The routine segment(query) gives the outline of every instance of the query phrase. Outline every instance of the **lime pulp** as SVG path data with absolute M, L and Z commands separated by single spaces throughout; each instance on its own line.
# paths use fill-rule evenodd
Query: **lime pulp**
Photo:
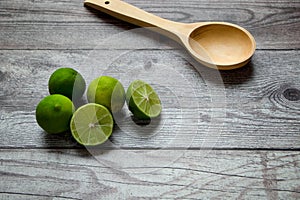
M 113 129 L 113 119 L 111 114 L 109 110 L 105 107 L 101 105 L 93 103 L 89 103 L 79 108 L 73 115 L 70 125 L 70 129 L 73 136 L 76 141 L 81 144 L 87 146 L 93 146 L 101 144 L 105 142 L 109 138 L 112 133 Z
M 141 119 L 145 119 L 154 118 L 160 115 L 162 109 L 161 102 L 158 95 L 157 94 L 153 88 L 148 84 L 140 80 L 134 80 L 130 85 L 127 91 L 126 96 L 126 101 L 130 111 L 131 111 L 136 118 Z

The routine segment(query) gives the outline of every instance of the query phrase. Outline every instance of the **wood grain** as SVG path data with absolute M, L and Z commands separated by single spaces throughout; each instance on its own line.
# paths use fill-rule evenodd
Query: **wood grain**
M 0 14 L 0 45 L 1 49 L 90 49 L 95 47 L 99 42 L 113 34 L 135 28 L 135 26 L 125 23 L 101 13 L 83 7 L 83 0 L 66 0 L 58 2 L 50 0 L 33 1 L 29 0 L 24 1 L 15 0 L 12 4 L 10 0 L 2 0 Z M 128 0 L 128 2 L 156 15 L 172 20 L 181 22 L 216 21 L 225 21 L 237 24 L 246 28 L 253 34 L 257 41 L 257 45 L 258 49 L 299 49 L 300 45 L 299 39 L 300 13 L 300 6 L 299 1 L 292 1 L 288 0 L 278 1 L 246 1 L 232 0 L 224 2 L 222 1 L 212 1 L 197 0 L 191 1 L 183 0 L 179 2 L 175 0 L 154 2 L 150 0 L 143 1 L 133 0 Z
M 300 85 L 300 73 L 298 66 L 299 51 L 257 51 L 251 64 L 241 69 L 219 74 L 224 81 L 219 83 L 218 78 L 207 80 L 204 73 L 205 67 L 198 69 L 200 73 L 194 68 L 182 50 L 149 50 L 145 49 L 136 51 L 112 50 L 110 55 L 121 54 L 112 61 L 105 50 L 86 51 L 78 50 L 62 51 L 46 50 L 20 51 L 1 50 L 0 55 L 1 88 L 0 93 L 1 110 L 0 127 L 0 146 L 5 148 L 10 147 L 33 147 L 44 148 L 73 147 L 77 144 L 72 140 L 70 134 L 54 135 L 47 135 L 38 126 L 35 121 L 35 107 L 40 100 L 48 94 L 47 87 L 48 78 L 54 70 L 60 67 L 72 67 L 80 71 L 88 83 L 99 75 L 106 74 L 119 78 L 126 89 L 130 82 L 138 77 L 153 83 L 162 98 L 164 107 L 163 116 L 160 120 L 154 121 L 152 126 L 130 129 L 131 125 L 118 123 L 110 141 L 119 148 L 189 148 L 265 148 L 296 149 L 300 148 L 299 134 L 300 126 L 300 101 L 299 97 Z M 108 66 L 104 65 L 103 57 L 108 57 L 110 61 Z M 220 90 L 220 102 L 213 92 Z M 91 61 L 90 56 L 96 56 L 97 60 Z M 174 138 L 183 139 L 174 143 Z
M 0 169 L 1 176 L 0 195 L 1 199 L 5 198 L 12 199 L 18 198 L 31 199 L 94 199 L 98 198 L 105 199 L 221 199 L 252 199 L 256 198 L 263 199 L 299 199 L 300 191 L 299 172 L 300 156 L 299 152 L 281 151 L 274 152 L 264 151 L 185 151 L 181 158 L 164 166 L 159 162 L 153 162 L 146 168 L 140 167 L 114 168 L 103 162 L 96 159 L 84 150 L 58 150 L 1 150 Z M 116 155 L 123 152 L 114 150 L 110 155 Z M 174 153 L 166 150 L 165 154 Z M 133 150 L 126 153 L 133 153 Z M 175 151 L 181 154 L 183 152 Z M 130 158 L 126 158 L 130 162 Z
M 0 7 L 0 199 L 24 200 L 51 199 L 203 199 L 300 199 L 300 153 L 300 79 L 299 59 L 300 39 L 300 2 L 296 0 L 269 1 L 265 0 L 183 0 L 179 1 L 125 0 L 131 4 L 162 17 L 179 22 L 224 21 L 235 23 L 248 29 L 256 38 L 258 50 L 249 65 L 244 68 L 218 74 L 200 66 L 195 68 L 193 62 L 177 44 L 161 36 L 147 32 L 135 32 L 136 27 L 99 12 L 83 7 L 83 0 L 0 0 Z M 88 83 L 98 75 L 107 74 L 119 77 L 126 88 L 132 79 L 139 77 L 150 81 L 163 98 L 164 112 L 162 118 L 151 125 L 132 130 L 128 124 L 118 124 L 110 141 L 99 148 L 88 149 L 78 146 L 69 133 L 58 135 L 48 135 L 39 128 L 35 121 L 35 106 L 47 94 L 47 82 L 51 72 L 60 67 L 71 67 L 80 71 Z M 123 44 L 118 46 L 114 43 L 121 36 L 126 36 Z M 75 105 L 83 104 L 82 100 Z

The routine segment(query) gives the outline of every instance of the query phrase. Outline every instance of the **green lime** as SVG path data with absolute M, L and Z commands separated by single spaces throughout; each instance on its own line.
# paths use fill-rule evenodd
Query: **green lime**
M 101 76 L 92 81 L 89 86 L 87 92 L 87 96 L 88 102 L 92 103 L 96 103 L 104 106 L 110 110 L 113 113 L 117 112 L 121 110 L 125 102 L 125 91 L 123 85 L 116 79 L 112 77 L 106 76 Z
M 71 118 L 74 111 L 74 107 L 72 101 L 68 98 L 62 95 L 56 94 L 54 94 L 46 97 L 40 101 L 36 108 L 36 119 L 39 126 L 49 133 L 60 133 L 69 130 L 69 123 Z
M 71 99 L 73 98 L 76 99 L 80 99 L 85 91 L 86 85 L 85 81 L 80 73 L 75 70 L 71 68 L 60 68 L 55 71 L 50 77 L 48 84 L 48 86 L 50 94 L 61 94 Z
M 154 118 L 160 115 L 162 109 L 161 102 L 157 94 L 152 87 L 148 84 L 140 80 L 134 80 L 130 85 L 127 91 L 126 96 L 126 101 L 129 108 L 129 109 L 137 119 L 149 119 Z
M 89 103 L 79 108 L 74 114 L 71 120 L 70 127 L 73 136 L 76 141 L 81 144 L 87 146 L 92 146 L 101 144 L 105 142 L 110 136 L 112 132 L 113 128 L 113 119 L 111 114 L 109 110 L 105 107 L 101 105 L 93 103 Z

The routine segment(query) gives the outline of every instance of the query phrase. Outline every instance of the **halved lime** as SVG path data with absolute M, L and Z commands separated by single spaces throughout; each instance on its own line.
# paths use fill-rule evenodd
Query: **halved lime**
M 150 85 L 140 80 L 134 80 L 130 85 L 127 91 L 126 96 L 126 101 L 130 111 L 131 111 L 136 118 L 141 119 L 149 119 L 154 118 L 160 115 L 162 109 L 161 102 L 158 95 Z
M 70 128 L 73 136 L 76 141 L 81 144 L 87 146 L 93 146 L 101 144 L 105 142 L 110 136 L 112 132 L 113 128 L 113 119 L 111 114 L 109 110 L 105 107 L 101 105 L 93 103 L 85 105 L 81 107 L 74 113 L 70 124 Z

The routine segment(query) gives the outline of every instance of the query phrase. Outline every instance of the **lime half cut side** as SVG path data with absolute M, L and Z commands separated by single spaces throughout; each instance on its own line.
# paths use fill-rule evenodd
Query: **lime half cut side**
M 126 96 L 126 101 L 130 110 L 136 118 L 141 119 L 146 119 L 158 117 L 160 114 L 162 109 L 161 102 L 158 95 L 157 94 L 153 88 L 148 84 L 140 80 L 134 80 L 130 85 L 127 91 Z
M 109 110 L 105 107 L 101 105 L 93 103 L 85 105 L 81 107 L 74 113 L 70 124 L 70 128 L 73 136 L 76 141 L 81 144 L 85 146 L 93 146 L 101 144 L 105 142 L 109 138 L 112 133 L 113 129 L 113 118 Z

